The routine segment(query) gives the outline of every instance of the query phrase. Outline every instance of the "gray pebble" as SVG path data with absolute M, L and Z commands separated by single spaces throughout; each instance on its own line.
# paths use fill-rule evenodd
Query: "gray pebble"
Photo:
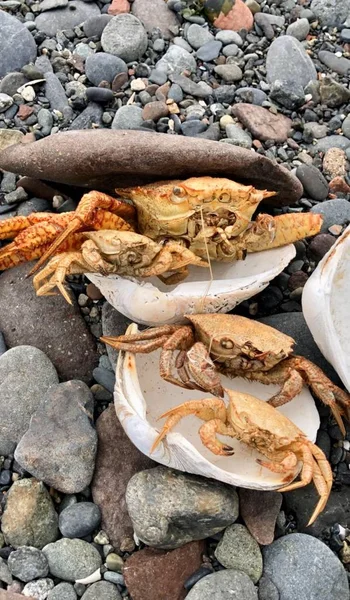
M 45 579 L 41 579 L 27 583 L 24 587 L 22 591 L 23 596 L 28 596 L 36 598 L 38 600 L 46 600 L 49 592 L 51 590 L 54 588 L 54 583 L 52 579 L 46 578 Z
M 106 581 L 108 581 L 117 585 L 125 585 L 124 576 L 120 573 L 115 572 L 111 571 L 106 571 L 103 576 Z
M 82 538 L 93 532 L 98 526 L 101 520 L 101 512 L 98 506 L 91 502 L 80 502 L 64 509 L 59 516 L 59 528 L 63 536 L 69 538 Z
M 13 73 L 9 73 L 1 80 L 0 87 L 0 92 L 12 96 L 17 92 L 18 88 L 25 84 L 28 80 L 22 73 L 14 72 Z
M 52 114 L 49 110 L 45 108 L 41 108 L 37 114 L 38 122 L 41 128 L 41 132 L 43 136 L 45 136 L 50 135 L 53 124 L 53 118 Z
M 243 45 L 243 41 L 241 37 L 237 32 L 229 30 L 221 30 L 216 34 L 215 39 L 222 42 L 224 46 L 231 44 L 235 44 L 240 47 Z
M 94 379 L 101 385 L 105 388 L 112 393 L 114 392 L 115 380 L 115 375 L 112 371 L 98 367 L 94 369 L 93 374 Z
M 86 95 L 88 100 L 93 102 L 102 103 L 107 103 L 112 101 L 114 97 L 113 91 L 105 88 L 93 87 L 91 87 L 86 90 Z
M 36 548 L 28 546 L 23 546 L 10 554 L 8 561 L 8 566 L 13 576 L 24 582 L 28 582 L 38 578 L 43 578 L 47 576 L 49 572 L 48 561 L 42 551 Z
M 113 129 L 120 129 L 124 130 L 129 129 L 138 129 L 142 125 L 143 121 L 142 114 L 142 110 L 140 107 L 133 105 L 126 105 L 118 109 L 113 120 L 111 127 Z
M 192 47 L 197 50 L 205 44 L 214 40 L 214 36 L 212 34 L 208 29 L 201 26 L 197 24 L 191 24 L 187 31 L 187 40 Z
M 204 62 L 208 62 L 212 61 L 218 57 L 222 48 L 222 43 L 218 41 L 213 40 L 208 42 L 199 48 L 196 53 L 197 59 Z M 237 49 L 238 51 L 238 46 Z
M 106 52 L 100 52 L 88 57 L 85 63 L 85 73 L 89 80 L 97 87 L 103 80 L 111 83 L 115 77 L 117 75 L 121 73 L 127 73 L 127 65 L 122 59 Z
M 321 232 L 327 232 L 329 227 L 333 225 L 342 225 L 346 224 L 350 222 L 350 202 L 344 199 L 339 198 L 334 200 L 328 200 L 317 205 L 313 206 L 310 212 L 317 214 L 322 214 L 323 218 L 323 223 L 321 228 Z
M 168 98 L 174 100 L 174 102 L 178 103 L 182 101 L 183 99 L 183 93 L 181 88 L 178 84 L 174 83 L 173 83 L 169 89 Z
M 100 16 L 93 17 L 87 20 L 83 24 L 83 28 L 84 32 L 87 37 L 95 37 L 100 38 L 104 29 L 109 22 L 112 18 L 112 15 L 104 14 L 98 15 Z
M 166 73 L 164 70 L 160 69 L 153 69 L 149 77 L 149 81 L 158 85 L 162 85 L 166 82 L 168 78 Z
M 73 581 L 84 578 L 90 575 L 101 566 L 102 560 L 98 551 L 91 544 L 79 539 L 71 539 L 63 538 L 57 542 L 49 544 L 42 549 L 48 560 L 51 575 L 67 581 Z
M 201 121 L 200 120 L 192 119 L 194 120 L 186 121 L 182 123 L 181 128 L 183 135 L 192 137 L 196 137 L 196 135 L 201 133 L 205 131 L 207 129 L 207 125 Z
M 237 55 L 239 52 L 239 47 L 235 44 L 230 44 L 226 46 L 225 46 L 222 53 L 223 53 L 223 55 L 227 57 L 232 56 L 237 56 Z
M 3 10 L 0 10 L 0 31 L 7 32 L 0 37 L 0 78 L 4 77 L 5 75 L 14 71 L 20 70 L 22 66 L 35 60 L 37 53 L 37 49 L 35 41 L 32 35 L 21 21 Z
M 181 74 L 184 70 L 188 70 L 190 72 L 195 72 L 197 66 L 195 58 L 188 52 L 184 49 L 176 45 L 171 45 L 160 61 L 156 64 L 156 68 L 166 72 L 167 73 L 177 73 Z
M 249 134 L 242 129 L 242 128 L 237 125 L 233 124 L 226 125 L 226 130 L 227 138 L 229 138 L 234 145 L 249 149 L 252 147 L 252 140 Z
M 265 92 L 257 88 L 249 87 L 239 88 L 236 92 L 236 97 L 238 97 L 242 102 L 254 104 L 260 106 L 267 100 L 267 96 Z
M 309 150 L 311 154 L 316 154 L 319 152 L 325 153 L 328 149 L 333 148 L 340 148 L 346 151 L 347 148 L 350 147 L 350 140 L 346 137 L 339 135 L 331 135 L 318 141 L 314 146 L 310 146 L 310 150 Z
M 344 120 L 341 127 L 344 134 L 347 138 L 350 138 L 350 113 Z
M 338 57 L 333 53 L 327 50 L 323 50 L 318 53 L 318 57 L 321 61 L 324 64 L 333 71 L 342 75 L 348 75 L 350 68 L 350 60 L 344 57 L 345 56 Z
M 131 14 L 125 13 L 113 17 L 104 29 L 101 38 L 102 49 L 106 52 L 119 57 L 127 63 L 136 60 L 140 59 L 147 49 L 148 41 L 146 30 L 140 20 Z
M 309 22 L 307 18 L 303 18 L 295 20 L 295 22 L 290 24 L 287 29 L 286 34 L 294 37 L 300 41 L 305 40 L 310 30 L 310 26 Z
M 305 192 L 313 199 L 319 201 L 326 200 L 328 193 L 328 184 L 326 180 L 322 174 L 317 168 L 312 165 L 303 164 L 297 168 L 296 175 L 303 185 Z
M 105 581 L 101 581 L 91 585 L 83 595 L 81 600 L 123 600 L 117 588 L 113 583 Z
M 215 551 L 215 555 L 217 559 L 225 568 L 236 569 L 245 573 L 252 579 L 253 583 L 257 583 L 262 574 L 263 564 L 261 552 L 258 544 L 244 525 L 238 524 L 233 524 L 227 528 Z
M 257 590 L 249 577 L 243 572 L 231 569 L 227 569 L 208 575 L 197 582 L 187 595 L 185 600 L 258 600 Z
M 232 63 L 230 64 L 218 65 L 213 69 L 223 80 L 227 82 L 236 81 L 240 81 L 243 77 L 242 71 L 238 65 Z
M 77 600 L 77 595 L 73 585 L 67 582 L 62 582 L 55 586 L 49 593 L 46 600 Z

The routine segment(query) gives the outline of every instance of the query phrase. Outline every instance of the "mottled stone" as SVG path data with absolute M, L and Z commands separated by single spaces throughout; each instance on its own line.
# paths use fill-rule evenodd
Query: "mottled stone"
M 2 531 L 5 537 L 6 543 L 16 548 L 23 546 L 32 546 L 40 549 L 47 544 L 56 540 L 58 535 L 57 516 L 51 499 L 43 483 L 39 482 L 34 479 L 25 479 L 14 482 L 7 495 L 6 507 L 2 519 Z
M 168 8 L 164 0 L 135 0 L 132 4 L 132 12 L 143 24 L 147 32 L 151 32 L 155 28 L 159 28 L 161 31 L 164 39 L 170 39 L 174 36 L 169 28 L 179 26 L 179 21 L 175 13 Z
M 90 484 L 92 478 L 97 444 L 97 434 L 91 423 L 93 416 L 93 396 L 86 384 L 79 381 L 70 381 L 50 388 L 31 421 L 28 431 L 22 438 L 16 449 L 15 458 L 22 467 L 39 479 L 58 490 L 68 494 L 80 492 Z
M 28 546 L 23 546 L 10 554 L 8 561 L 8 566 L 13 576 L 24 582 L 28 582 L 38 578 L 46 577 L 49 571 L 47 559 L 46 558 L 42 551 L 36 548 Z
M 282 504 L 282 493 L 271 491 L 263 491 L 239 488 L 240 508 L 240 514 L 251 534 L 260 545 L 267 545 L 273 542 L 276 521 Z
M 323 161 L 323 172 L 333 178 L 338 176 L 342 177 L 345 176 L 347 168 L 347 160 L 345 152 L 339 148 L 330 148 L 325 154 Z
M 176 548 L 190 541 L 202 539 L 209 537 L 220 531 L 230 524 L 234 523 L 238 516 L 238 497 L 235 489 L 219 482 L 168 469 L 162 466 L 138 473 L 132 477 L 128 484 L 126 494 L 127 508 L 137 536 L 148 545 L 152 547 L 167 549 Z
M 131 14 L 121 14 L 112 18 L 102 32 L 101 41 L 102 47 L 104 51 L 116 56 L 127 62 L 140 59 L 146 50 L 148 41 L 146 32 L 140 20 Z
M 72 539 L 62 538 L 56 542 L 48 544 L 43 548 L 43 552 L 48 560 L 50 573 L 53 576 L 68 581 L 73 581 L 84 578 L 90 575 L 100 567 L 102 562 L 101 556 L 96 548 L 87 542 L 79 539 Z
M 257 589 L 249 577 L 245 573 L 232 569 L 227 569 L 208 575 L 197 582 L 186 597 L 186 600 L 258 600 Z
M 287 138 L 292 123 L 291 120 L 283 115 L 274 115 L 266 109 L 262 107 L 250 104 L 241 103 L 234 106 L 232 110 L 233 113 L 254 136 L 261 141 L 272 140 L 278 143 L 283 143 Z
M 244 525 L 238 524 L 233 524 L 226 529 L 223 536 L 219 542 L 215 550 L 215 556 L 220 563 L 226 568 L 233 569 L 244 572 L 252 579 L 253 583 L 257 583 L 262 574 L 263 564 L 261 552 L 257 541 L 253 538 Z
M 21 144 L 7 148 L 0 155 L 0 168 L 40 179 L 114 192 L 115 188 L 172 178 L 182 178 L 205 175 L 220 177 L 229 177 L 260 188 L 276 190 L 279 194 L 270 199 L 273 204 L 292 204 L 301 197 L 302 187 L 299 181 L 288 171 L 261 155 L 241 148 L 206 140 L 136 131 L 112 131 L 107 129 L 98 131 L 72 131 L 58 134 L 30 144 Z M 45 310 L 41 316 L 51 318 L 46 336 L 54 326 L 52 315 L 52 307 L 61 300 L 70 316 L 73 310 L 60 298 L 38 298 Z M 80 370 L 76 375 L 81 378 L 81 365 L 86 363 L 86 355 L 78 351 Z M 19 283 L 26 288 L 26 299 L 31 293 L 31 281 Z M 0 298 L 7 286 L 0 284 Z M 88 341 L 85 337 L 83 344 L 86 352 Z M 60 332 L 64 318 L 59 318 Z M 80 336 L 74 337 L 75 348 Z M 23 317 L 25 313 L 27 299 L 23 306 Z M 3 329 L 0 315 L 0 330 Z M 68 329 L 75 332 L 73 325 Z M 12 304 L 17 301 L 11 297 Z M 66 332 L 65 339 L 71 335 Z M 14 270 L 9 271 L 13 277 Z M 17 288 L 16 295 L 21 292 Z M 41 321 L 40 334 L 43 326 Z
M 94 502 L 100 507 L 102 515 L 102 527 L 106 532 L 112 544 L 117 548 L 129 548 L 133 546 L 133 528 L 128 513 L 125 498 L 126 487 L 131 477 L 139 471 L 152 467 L 154 463 L 140 452 L 131 442 L 120 425 L 113 404 L 103 412 L 96 422 L 96 427 L 98 438 L 98 448 L 95 471 L 92 486 L 92 494 Z
M 129 592 L 134 600 L 160 600 L 171 599 L 182 600 L 186 597 L 185 582 L 201 565 L 203 553 L 205 549 L 204 541 L 196 541 L 171 551 L 163 551 L 151 548 L 145 548 L 133 554 L 126 560 L 123 571 L 126 585 Z
M 311 9 L 315 16 L 320 20 L 323 25 L 339 26 L 346 20 L 349 15 L 350 11 L 350 0 L 328 0 L 325 3 L 324 0 L 312 0 Z
M 73 306 L 68 305 L 61 295 L 50 297 L 36 297 L 31 278 L 25 278 L 33 264 L 28 263 L 1 273 L 0 279 L 0 329 L 3 333 L 7 344 L 10 347 L 33 344 L 47 354 L 63 380 L 80 379 L 86 382 L 91 382 L 93 368 L 97 365 L 98 359 L 93 339 L 83 319 L 74 297 L 72 296 Z

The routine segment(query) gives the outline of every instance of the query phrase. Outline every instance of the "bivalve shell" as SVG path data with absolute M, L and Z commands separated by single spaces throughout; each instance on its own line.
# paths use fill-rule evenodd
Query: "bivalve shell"
M 289 263 L 295 257 L 295 246 L 291 244 L 283 247 L 256 253 L 249 254 L 244 261 L 236 261 L 232 263 L 212 262 L 213 281 L 209 280 L 209 270 L 197 267 L 190 267 L 188 278 L 176 286 L 168 286 L 156 278 L 141 281 L 133 278 L 125 278 L 115 275 L 107 277 L 95 274 L 86 274 L 90 281 L 96 285 L 110 304 L 125 316 L 138 323 L 153 326 L 174 323 L 181 323 L 185 321 L 183 314 L 228 312 L 241 302 L 250 298 L 265 289 L 271 280 L 277 276 Z
M 350 391 L 350 349 L 349 320 L 350 276 L 350 225 L 344 232 L 320 262 L 304 287 L 302 298 L 302 306 L 305 319 L 316 343 L 325 357 L 332 365 L 337 372 L 347 390 Z
M 226 440 L 236 453 L 231 457 L 215 456 L 201 442 L 198 432 L 201 421 L 194 416 L 187 417 L 181 420 L 159 445 L 150 456 L 150 450 L 164 421 L 157 423 L 159 416 L 171 408 L 191 399 L 206 398 L 208 394 L 194 390 L 187 390 L 166 382 L 159 376 L 159 351 L 149 354 L 141 354 L 135 355 L 129 352 L 120 352 L 118 357 L 114 397 L 116 413 L 127 435 L 139 450 L 161 464 L 183 471 L 219 480 L 236 486 L 264 490 L 273 490 L 285 485 L 282 474 L 274 473 L 256 463 L 256 458 L 264 458 L 250 447 L 234 439 L 220 436 L 220 439 Z M 311 440 L 315 440 L 320 421 L 314 401 L 308 389 L 304 387 L 302 393 L 278 410 L 290 418 Z M 266 386 L 256 382 L 248 382 L 240 378 L 230 379 L 222 377 L 223 386 L 235 390 L 246 392 L 261 399 L 266 400 L 276 393 L 278 387 L 274 385 Z M 133 323 L 127 330 L 128 334 L 137 333 L 138 327 Z

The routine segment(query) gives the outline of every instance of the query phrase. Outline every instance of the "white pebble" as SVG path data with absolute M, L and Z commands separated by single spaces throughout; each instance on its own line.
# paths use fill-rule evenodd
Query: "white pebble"
M 34 100 L 34 99 L 36 95 L 34 88 L 31 86 L 27 86 L 22 90 L 21 94 L 24 99 L 29 102 Z

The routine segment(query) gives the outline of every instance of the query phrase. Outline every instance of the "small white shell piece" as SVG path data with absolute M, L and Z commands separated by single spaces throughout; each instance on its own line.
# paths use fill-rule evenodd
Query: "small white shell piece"
M 181 420 L 159 445 L 151 456 L 150 449 L 164 421 L 156 422 L 160 415 L 171 408 L 191 399 L 205 398 L 210 395 L 203 392 L 184 389 L 164 381 L 159 374 L 159 351 L 148 354 L 134 354 L 120 351 L 117 363 L 114 398 L 116 412 L 124 430 L 130 439 L 140 451 L 159 463 L 179 470 L 204 476 L 242 487 L 264 490 L 275 490 L 283 485 L 283 476 L 272 472 L 256 463 L 256 458 L 261 457 L 256 451 L 234 439 L 219 436 L 235 449 L 235 455 L 228 457 L 216 456 L 202 445 L 198 432 L 201 421 L 194 416 L 187 417 Z M 302 393 L 279 410 L 288 417 L 314 442 L 320 421 L 313 399 L 308 389 L 304 387 Z M 279 388 L 274 385 L 267 386 L 254 382 L 248 382 L 240 378 L 232 379 L 222 377 L 223 385 L 234 390 L 245 391 L 263 400 L 270 398 Z M 126 333 L 137 333 L 138 327 L 132 323 Z
M 186 280 L 175 286 L 168 286 L 164 284 L 156 277 L 141 281 L 133 278 L 125 278 L 115 275 L 107 277 L 95 274 L 86 274 L 90 281 L 96 285 L 110 304 L 121 313 L 137 323 L 154 326 L 159 325 L 184 322 L 184 314 L 228 312 L 240 303 L 265 289 L 271 280 L 277 276 L 289 263 L 295 257 L 295 246 L 291 244 L 280 248 L 269 250 L 248 255 L 244 261 L 236 261 L 232 263 L 212 262 L 213 281 L 209 281 L 209 270 L 197 267 L 190 267 L 190 272 Z
M 332 365 L 337 372 L 347 390 L 350 391 L 350 344 L 349 325 L 350 289 L 350 225 L 344 232 L 319 263 L 316 269 L 307 282 L 304 288 L 302 298 L 302 306 L 305 319 L 316 343 L 325 357 Z

